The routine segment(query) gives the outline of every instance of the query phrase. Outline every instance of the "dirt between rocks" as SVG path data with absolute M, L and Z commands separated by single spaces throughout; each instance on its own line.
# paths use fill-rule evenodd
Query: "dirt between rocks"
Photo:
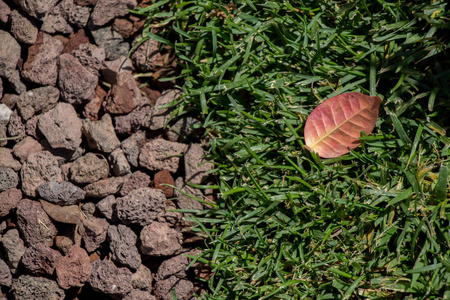
M 189 300 L 205 292 L 204 287 L 195 277 L 207 273 L 199 263 L 187 268 L 191 260 L 183 255 L 199 253 L 202 243 L 201 238 L 194 235 L 181 214 L 170 209 L 205 209 L 204 205 L 187 197 L 185 193 L 214 202 L 213 192 L 194 189 L 186 183 L 207 184 L 211 181 L 207 174 L 213 166 L 204 159 L 208 142 L 203 139 L 196 116 L 186 115 L 167 123 L 172 109 L 160 107 L 177 100 L 181 95 L 174 82 L 159 83 L 156 77 L 171 76 L 177 72 L 177 65 L 171 50 L 152 40 L 143 44 L 127 59 L 128 50 L 136 43 L 144 23 L 142 18 L 127 13 L 127 9 L 148 5 L 149 1 L 125 0 L 0 0 L 0 276 L 1 298 L 12 299 L 162 299 L 172 299 L 171 290 L 175 290 L 178 300 Z M 136 80 L 133 74 L 154 72 L 155 77 Z

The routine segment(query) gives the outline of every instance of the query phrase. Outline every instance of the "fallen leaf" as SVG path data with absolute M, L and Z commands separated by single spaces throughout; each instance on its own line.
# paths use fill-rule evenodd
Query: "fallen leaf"
M 356 148 L 360 143 L 359 139 L 361 131 L 370 134 L 374 128 L 378 115 L 379 107 L 381 103 L 381 98 L 374 96 L 369 96 L 356 92 L 351 93 L 345 93 L 328 99 L 315 108 L 312 113 L 308 116 L 305 126 L 304 132 L 306 148 L 310 151 L 315 151 L 321 158 L 331 158 L 338 157 L 350 152 L 350 150 Z

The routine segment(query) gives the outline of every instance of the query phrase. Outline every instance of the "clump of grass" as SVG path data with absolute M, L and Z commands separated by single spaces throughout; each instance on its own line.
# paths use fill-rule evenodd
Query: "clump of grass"
M 450 217 L 448 164 L 450 159 L 449 119 L 450 107 L 450 15 L 448 5 L 442 1 L 278 1 L 242 0 L 231 2 L 163 0 L 136 12 L 148 17 L 142 40 L 153 38 L 174 48 L 183 69 L 178 79 L 182 80 L 185 95 L 177 110 L 178 114 L 196 113 L 203 119 L 203 126 L 212 138 L 210 152 L 216 166 L 220 196 L 213 209 L 191 216 L 199 224 L 196 230 L 207 232 L 206 250 L 196 259 L 210 264 L 213 274 L 208 283 L 210 290 L 205 299 L 292 299 L 305 298 L 330 299 L 369 298 L 373 299 L 438 298 L 450 297 Z M 303 148 L 303 127 L 307 116 L 321 101 L 337 94 L 352 91 L 380 96 L 383 100 L 374 134 L 362 137 L 362 146 L 339 158 L 323 160 Z

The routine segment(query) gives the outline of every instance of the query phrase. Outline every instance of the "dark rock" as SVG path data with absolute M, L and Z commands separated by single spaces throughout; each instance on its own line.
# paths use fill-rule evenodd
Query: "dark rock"
M 97 260 L 92 263 L 92 274 L 88 281 L 94 291 L 100 292 L 110 296 L 116 299 L 122 298 L 133 289 L 131 283 L 131 278 L 132 274 L 130 270 L 126 268 L 117 268 L 113 262 L 106 260 Z
M 62 54 L 59 58 L 59 72 L 58 85 L 61 91 L 61 95 L 64 100 L 72 104 L 84 104 L 93 98 L 95 94 L 95 89 L 98 82 L 98 77 L 93 74 L 90 70 L 86 68 L 73 56 L 69 54 Z
M 61 182 L 62 180 L 61 171 L 58 166 L 58 163 L 56 159 L 50 152 L 46 151 L 42 151 L 36 153 L 30 154 L 27 159 L 24 163 L 22 167 L 21 173 L 22 185 L 22 190 L 26 196 L 36 197 L 36 188 L 45 182 L 52 181 Z
M 80 146 L 82 139 L 82 135 L 81 130 L 82 124 L 75 110 L 72 105 L 65 103 L 58 103 L 57 106 L 39 117 L 38 127 L 49 143 L 52 148 L 61 148 L 69 150 L 75 150 Z
M 59 182 L 49 181 L 51 182 L 46 182 L 38 186 L 36 190 L 41 197 L 50 202 L 59 205 L 64 206 L 77 204 L 83 200 L 84 200 L 86 193 L 84 190 L 69 182 Z
M 23 78 L 31 82 L 44 86 L 48 85 L 55 86 L 58 78 L 58 69 L 57 65 L 58 61 L 58 57 L 61 53 L 63 49 L 63 45 L 61 41 L 43 32 L 39 32 L 35 44 L 28 48 L 28 59 L 23 66 L 22 73 Z
M 150 38 L 149 40 L 143 43 L 136 48 L 133 52 L 131 56 L 135 66 L 137 69 L 143 72 L 155 71 L 159 69 L 160 67 L 164 65 L 164 57 L 160 54 L 161 44 L 154 39 Z M 133 47 L 137 43 L 140 37 L 137 37 L 133 42 Z
M 17 186 L 19 182 L 19 178 L 17 174 L 12 168 L 0 167 L 0 192 L 3 191 L 17 187 Z
M 98 0 L 95 6 L 91 15 L 91 21 L 94 26 L 102 26 L 104 25 L 114 18 L 126 15 L 128 13 L 127 9 L 134 9 L 137 5 L 137 0 Z
M 131 192 L 136 189 L 149 187 L 151 181 L 150 176 L 140 171 L 135 171 L 137 172 L 132 173 L 125 181 L 121 189 L 120 194 L 122 196 L 128 195 Z
M 21 163 L 14 158 L 12 154 L 12 150 L 7 148 L 4 148 L 0 147 L 0 167 L 12 168 L 15 171 L 19 171 L 21 168 Z
M 70 175 L 71 181 L 72 181 L 78 184 L 82 184 L 91 183 L 95 182 L 108 176 L 108 163 L 105 159 L 98 156 L 91 152 L 88 152 L 87 154 L 74 161 L 74 162 L 70 168 L 71 177 Z
M 139 165 L 139 157 L 141 150 L 141 149 L 145 144 L 147 141 L 145 134 L 143 131 L 138 131 L 132 135 L 128 138 L 122 141 L 121 146 L 121 147 L 125 154 L 130 165 L 134 167 L 138 167 Z
M 15 70 L 20 57 L 21 52 L 21 48 L 17 41 L 6 31 L 0 30 L 0 40 L 2 41 L 0 44 L 0 76 L 6 78 L 10 77 Z
M 200 135 L 201 131 L 201 122 L 197 119 L 187 116 L 189 117 L 182 117 L 176 121 L 174 125 L 170 126 L 166 134 L 169 140 L 175 142 L 180 140 L 180 138 L 183 140 L 189 139 L 193 135 Z
M 186 270 L 190 262 L 190 260 L 186 256 L 182 254 L 171 258 L 164 261 L 162 263 L 159 267 L 155 279 L 158 281 L 166 279 L 173 275 L 180 278 L 186 278 Z
M 152 108 L 149 115 L 149 123 L 148 127 L 152 130 L 158 130 L 164 128 L 170 117 L 170 115 L 173 110 L 171 107 L 161 107 L 166 106 L 170 103 L 179 98 L 181 94 L 181 91 L 177 89 L 173 89 L 165 92 L 157 99 L 155 104 Z
M 11 19 L 11 32 L 16 39 L 20 42 L 30 45 L 34 44 L 37 38 L 38 30 L 34 24 L 22 13 L 16 10 L 13 10 L 10 15 Z
M 18 100 L 17 105 L 20 114 L 24 120 L 30 119 L 33 115 L 47 112 L 56 106 L 57 102 L 59 99 L 60 93 L 58 89 L 52 86 L 47 86 L 45 87 L 37 88 L 21 94 Z
M 109 60 L 113 60 L 117 59 L 122 56 L 127 56 L 130 48 L 129 44 L 125 41 L 121 35 L 112 29 L 112 27 L 103 27 L 99 28 L 95 28 L 91 29 L 91 33 L 94 38 L 96 44 L 100 47 L 105 49 L 106 58 Z
M 27 136 L 13 147 L 13 152 L 15 156 L 19 158 L 21 162 L 25 162 L 29 155 L 33 154 L 34 153 L 40 152 L 43 150 L 41 144 L 32 137 L 28 136 Z
M 107 93 L 108 92 L 104 91 L 100 85 L 98 85 L 95 90 L 95 95 L 93 99 L 92 99 L 86 104 L 84 108 L 83 115 L 84 116 L 92 121 L 98 121 L 99 117 L 99 113 L 103 102 L 106 97 Z
M 168 184 L 173 186 L 175 181 L 169 171 L 165 170 L 164 170 L 157 172 L 154 177 L 154 188 L 162 190 L 165 195 L 166 198 L 171 198 L 174 194 L 174 188 L 170 186 L 164 185 L 162 184 Z
M 131 229 L 124 225 L 120 225 L 116 226 L 111 225 L 108 229 L 107 237 L 112 255 L 112 259 L 120 266 L 127 267 L 133 270 L 137 270 L 141 264 L 141 259 L 140 255 L 136 246 L 137 236 Z
M 120 187 L 123 183 L 125 178 L 121 177 L 111 177 L 109 178 L 100 180 L 96 182 L 90 184 L 84 187 L 84 189 L 86 192 L 86 197 L 98 198 L 102 198 L 108 196 L 108 195 L 112 195 L 119 191 Z
M 56 250 L 54 250 L 45 244 L 43 243 L 38 243 L 32 245 L 26 249 L 21 261 L 22 265 L 33 275 L 47 275 L 52 276 L 54 272 L 56 265 L 63 256 Z
M 59 0 L 15 0 L 16 4 L 20 5 L 21 8 L 31 16 L 34 17 L 39 20 L 42 20 L 45 15 L 49 12 L 50 12 L 57 2 Z
M 91 274 L 91 267 L 90 260 L 89 256 L 85 250 L 77 246 L 71 246 L 69 253 L 65 256 L 57 263 L 56 268 L 57 279 L 59 286 L 64 289 L 68 289 L 74 287 L 82 287 L 89 278 Z
M 99 248 L 102 243 L 106 240 L 108 229 L 109 224 L 107 220 L 103 218 L 98 218 L 92 217 L 87 219 L 83 220 L 84 229 L 84 233 L 82 235 L 85 245 L 86 250 L 90 253 L 94 251 Z
M 2 218 L 10 213 L 11 210 L 16 208 L 18 204 L 22 198 L 22 193 L 19 189 L 13 188 L 5 190 L 4 192 L 0 192 L 0 218 Z
M 94 215 L 96 208 L 95 204 L 91 202 L 85 202 L 81 207 L 83 213 L 87 218 L 91 218 L 95 216 Z
M 132 171 L 129 164 L 122 149 L 118 148 L 111 152 L 108 157 L 108 160 L 111 166 L 111 171 L 112 175 L 117 176 L 123 176 L 128 174 Z
M 141 264 L 141 265 L 136 272 L 132 274 L 132 284 L 133 288 L 145 291 L 151 292 L 152 290 L 152 286 L 153 276 L 149 268 L 148 269 L 145 265 Z
M 172 300 L 172 290 L 175 289 L 176 299 L 181 300 L 190 300 L 194 293 L 194 286 L 192 282 L 188 280 L 179 278 L 175 276 L 172 276 L 167 279 L 163 280 L 157 282 L 155 286 L 155 294 L 162 300 Z
M 23 299 L 46 300 L 63 300 L 65 297 L 65 293 L 58 285 L 55 281 L 45 278 L 41 277 L 35 277 L 27 275 L 22 275 L 13 284 L 12 288 L 14 299 Z
M 174 174 L 179 168 L 180 155 L 186 151 L 188 145 L 169 141 L 162 139 L 154 139 L 144 145 L 139 156 L 139 165 L 153 171 L 166 170 Z
M 111 153 L 112 151 L 120 146 L 120 142 L 115 133 L 111 118 L 109 114 L 105 114 L 99 121 L 92 121 L 88 119 L 83 119 L 83 128 L 82 126 L 83 133 L 86 137 L 88 144 L 91 149 L 98 150 L 107 153 Z
M 12 283 L 12 277 L 11 272 L 6 262 L 1 259 L 0 260 L 0 285 L 10 287 Z M 0 6 L 1 8 L 1 4 Z
M 99 212 L 106 218 L 110 221 L 115 222 L 117 221 L 116 201 L 115 197 L 112 195 L 106 197 L 97 203 L 96 207 Z
M 132 75 L 128 73 L 122 73 L 117 76 L 117 81 L 113 85 L 104 104 L 104 108 L 107 113 L 114 114 L 125 114 L 129 113 L 136 108 L 144 105 L 149 102 L 143 97 L 142 97 L 136 81 Z
M 177 251 L 181 249 L 182 238 L 182 234 L 174 229 L 171 228 L 165 223 L 154 222 L 149 225 L 144 227 L 141 232 L 140 235 L 141 244 L 140 249 L 142 252 L 144 254 L 152 256 L 168 256 L 176 254 Z
M 148 188 L 140 188 L 132 191 L 126 196 L 116 199 L 117 203 L 117 210 L 118 218 L 125 224 L 137 224 L 144 226 L 152 223 L 160 212 L 164 210 L 165 206 L 165 199 L 164 195 L 160 190 Z
M 105 50 L 96 46 L 92 44 L 81 44 L 77 49 L 72 51 L 72 55 L 77 58 L 82 65 L 86 68 L 92 71 L 95 76 L 99 76 L 99 71 L 101 68 L 105 59 Z
M 144 126 L 143 121 L 149 113 L 152 108 L 148 105 L 144 105 L 143 107 L 139 107 L 135 109 L 128 114 L 121 116 L 115 116 L 115 127 L 116 133 L 121 134 L 131 134 L 136 132 Z
M 1 240 L 4 249 L 7 262 L 13 274 L 16 273 L 19 263 L 25 251 L 25 246 L 23 240 L 20 238 L 18 229 L 10 229 L 3 235 Z

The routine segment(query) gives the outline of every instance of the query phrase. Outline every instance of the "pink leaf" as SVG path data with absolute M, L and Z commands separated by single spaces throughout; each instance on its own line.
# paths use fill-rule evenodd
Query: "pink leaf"
M 359 138 L 362 130 L 369 135 L 374 128 L 378 115 L 379 107 L 381 103 L 381 98 L 374 96 L 369 96 L 356 92 L 351 93 L 345 93 L 328 99 L 315 108 L 308 117 L 306 122 L 304 131 L 306 148 L 310 151 L 315 151 L 321 158 L 332 158 L 341 156 L 349 152 L 360 144 Z

